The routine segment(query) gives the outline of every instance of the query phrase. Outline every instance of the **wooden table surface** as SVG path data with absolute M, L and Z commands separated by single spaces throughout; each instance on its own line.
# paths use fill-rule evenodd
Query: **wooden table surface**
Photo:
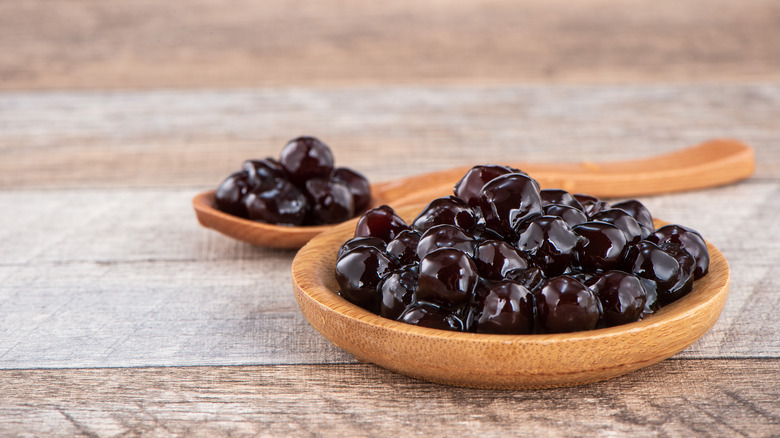
M 498 0 L 365 2 L 211 1 L 33 1 L 0 3 L 0 436 L 83 435 L 454 436 L 554 435 L 719 436 L 780 436 L 780 50 L 780 3 L 773 1 L 529 1 Z M 701 340 L 672 358 L 620 378 L 579 387 L 528 391 L 492 391 L 448 387 L 417 381 L 356 360 L 320 336 L 302 317 L 292 296 L 289 267 L 295 252 L 251 247 L 198 226 L 189 203 L 194 193 L 214 187 L 245 159 L 277 155 L 287 139 L 303 134 L 316 135 L 332 146 L 338 164 L 356 168 L 375 181 L 455 166 L 511 160 L 566 161 L 629 159 L 678 149 L 714 137 L 736 137 L 756 147 L 757 169 L 752 179 L 725 187 L 641 198 L 657 216 L 698 229 L 727 256 L 732 270 L 731 292 L 720 320 Z

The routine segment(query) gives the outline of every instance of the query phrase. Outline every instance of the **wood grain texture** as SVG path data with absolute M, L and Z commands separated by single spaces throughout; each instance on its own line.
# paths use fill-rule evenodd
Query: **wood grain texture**
M 384 318 L 351 303 L 337 294 L 340 289 L 336 279 L 336 255 L 342 244 L 354 236 L 354 221 L 350 221 L 317 236 L 298 252 L 292 264 L 293 292 L 303 315 L 322 335 L 363 362 L 369 362 L 409 376 L 439 383 L 478 388 L 539 388 L 577 385 L 612 378 L 658 362 L 683 350 L 697 340 L 715 324 L 726 301 L 730 276 L 728 264 L 720 250 L 708 244 L 710 258 L 709 273 L 697 281 L 689 294 L 642 321 L 598 330 L 567 333 L 524 335 L 494 335 L 452 332 L 411 325 Z M 416 217 L 421 208 L 408 206 L 396 212 L 409 223 Z M 656 228 L 664 225 L 656 220 Z
M 579 387 L 547 390 L 501 391 L 446 387 L 410 379 L 374 366 L 355 364 L 319 366 L 216 367 L 77 370 L 22 370 L 1 372 L 0 435 L 174 436 L 463 436 L 554 435 L 729 436 L 774 437 L 780 427 L 780 386 L 765 384 L 780 374 L 780 361 L 746 360 L 669 360 L 620 378 Z
M 206 0 L 157 2 L 152 0 L 99 2 L 79 0 L 57 1 L 35 0 L 0 4 L 0 88 L 7 89 L 198 87 L 245 87 L 279 85 L 346 85 L 386 83 L 440 84 L 444 83 L 593 82 L 657 82 L 701 80 L 779 80 L 780 6 L 771 0 L 752 0 L 735 3 L 724 0 L 664 1 L 649 3 L 639 0 L 617 2 L 590 0 L 579 2 L 533 0 L 520 3 L 509 0 L 416 1 L 406 0 L 376 4 L 352 0 L 326 2 L 272 0 L 260 2 L 244 0 L 221 2 Z
M 24 190 L 0 191 L 0 211 L 14 214 L 0 214 L 0 351 L 0 368 L 216 365 L 352 362 L 352 358 L 320 336 L 302 317 L 292 294 L 290 270 L 294 252 L 251 247 L 198 226 L 189 202 L 195 189 Z M 687 358 L 780 357 L 780 294 L 776 293 L 780 271 L 780 241 L 754 236 L 759 229 L 768 236 L 780 235 L 780 223 L 772 200 L 780 196 L 780 182 L 758 180 L 704 191 L 641 198 L 657 216 L 697 229 L 724 253 L 732 268 L 732 287 L 720 320 L 704 337 L 677 356 Z
M 560 86 L 517 85 L 494 87 L 371 87 L 348 89 L 297 88 L 220 91 L 195 91 L 11 93 L 0 94 L 0 188 L 190 187 L 213 188 L 246 159 L 278 155 L 287 140 L 300 134 L 317 135 L 333 148 L 337 164 L 358 169 L 374 182 L 477 163 L 513 161 L 542 162 L 596 162 L 634 159 L 673 151 L 713 138 L 737 138 L 756 148 L 757 179 L 780 175 L 780 149 L 777 116 L 780 112 L 780 87 L 776 84 L 738 85 Z
M 776 436 L 779 428 L 777 379 L 780 354 L 780 255 L 777 199 L 780 194 L 780 85 L 780 6 L 775 0 L 658 2 L 477 0 L 416 2 L 192 0 L 153 1 L 31 0 L 0 4 L 0 282 L 0 436 L 140 436 L 505 435 Z M 697 228 L 724 252 L 732 267 L 732 289 L 720 319 L 705 336 L 672 359 L 604 383 L 551 391 L 495 392 L 437 386 L 362 364 L 321 337 L 301 316 L 289 286 L 293 252 L 253 248 L 199 227 L 189 204 L 193 194 L 212 188 L 246 158 L 276 155 L 288 138 L 298 134 L 318 135 L 335 149 L 338 164 L 355 167 L 375 181 L 511 158 L 534 161 L 620 160 L 667 152 L 710 138 L 737 137 L 757 147 L 757 175 L 746 183 L 691 193 L 642 198 L 656 215 Z

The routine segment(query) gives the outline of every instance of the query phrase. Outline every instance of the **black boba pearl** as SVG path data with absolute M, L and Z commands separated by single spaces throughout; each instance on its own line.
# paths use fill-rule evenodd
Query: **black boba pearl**
M 610 205 L 606 202 L 599 199 L 593 196 L 588 195 L 584 194 L 574 194 L 575 199 L 583 206 L 585 212 L 589 218 L 593 215 L 601 211 L 609 209 Z
M 652 280 L 640 277 L 638 277 L 646 294 L 646 302 L 643 310 L 641 316 L 643 318 L 654 313 L 659 309 L 660 305 L 658 301 L 657 284 Z
M 574 208 L 584 212 L 584 208 L 574 196 L 565 190 L 553 189 L 545 189 L 540 191 L 540 195 L 542 202 L 542 206 L 546 207 L 550 205 L 562 205 Z
M 519 283 L 523 285 L 533 293 L 536 294 L 547 279 L 539 268 L 535 266 L 530 266 L 524 269 L 520 268 L 511 270 L 507 272 L 506 277 L 508 279 Z
M 580 281 L 585 285 L 589 287 L 596 281 L 599 274 L 601 273 L 591 272 L 587 272 L 575 269 L 571 269 L 566 272 L 566 276 L 567 275 Z
M 357 212 L 361 212 L 369 206 L 371 199 L 371 194 L 370 185 L 366 177 L 350 168 L 341 168 L 336 168 L 332 173 L 332 178 L 341 181 L 347 185 L 353 197 L 354 211 Z
M 421 237 L 418 233 L 412 230 L 404 230 L 398 234 L 395 238 L 388 243 L 386 247 L 386 252 L 399 260 L 403 266 L 418 262 L 417 251 L 418 243 Z
M 460 318 L 449 311 L 427 303 L 416 303 L 408 306 L 404 312 L 399 316 L 398 320 L 410 324 L 435 329 L 453 331 L 464 331 L 464 323 Z
M 472 310 L 474 316 L 472 329 L 478 333 L 513 334 L 528 334 L 533 332 L 535 321 L 535 300 L 533 295 L 523 284 L 509 280 L 492 281 L 488 280 L 480 283 L 477 294 L 476 302 Z
M 525 227 L 521 232 L 516 245 L 518 249 L 528 255 L 529 260 L 543 271 L 547 277 L 563 274 L 570 266 L 574 256 L 574 252 L 580 238 L 562 218 L 554 216 L 540 216 L 526 222 Z
M 497 232 L 509 241 L 517 238 L 517 234 L 524 221 L 543 214 L 538 183 L 524 174 L 510 173 L 498 177 L 485 184 L 479 198 L 479 206 L 487 227 Z
M 509 271 L 515 269 L 526 269 L 529 265 L 525 257 L 513 246 L 505 242 L 497 240 L 487 240 L 479 243 L 476 248 L 474 260 L 479 272 L 480 276 L 488 279 L 497 280 L 504 278 Z
M 353 249 L 363 246 L 369 246 L 377 248 L 381 252 L 385 252 L 386 243 L 382 240 L 378 238 L 374 237 L 356 237 L 349 240 L 343 244 L 340 248 L 338 253 L 337 258 L 341 258 L 345 254 Z
M 696 267 L 694 273 L 694 278 L 698 279 L 705 275 L 708 270 L 710 259 L 706 243 L 699 233 L 689 228 L 678 225 L 665 225 L 654 232 L 647 240 L 659 244 L 670 242 L 682 246 L 686 251 L 692 255 L 696 263 Z
M 474 208 L 478 205 L 478 199 L 482 189 L 485 184 L 502 175 L 515 172 L 515 170 L 504 166 L 494 165 L 478 165 L 469 170 L 459 182 L 455 185 L 454 192 L 455 196 L 461 199 Z
M 334 160 L 331 150 L 327 145 L 316 138 L 303 136 L 296 138 L 290 141 L 283 149 L 280 156 L 280 163 L 291 182 L 299 186 L 303 186 L 307 180 L 314 178 L 330 176 L 333 169 Z
M 387 256 L 375 247 L 363 246 L 354 249 L 342 256 L 336 263 L 336 279 L 340 287 L 340 295 L 349 301 L 367 310 L 378 314 L 380 310 L 381 295 L 377 289 L 382 277 L 399 268 L 398 262 Z
M 500 234 L 488 228 L 482 223 L 478 223 L 473 229 L 470 233 L 476 241 L 493 240 L 502 240 L 503 238 Z
M 356 226 L 355 237 L 376 237 L 388 242 L 394 238 L 401 232 L 409 228 L 401 217 L 397 215 L 393 209 L 386 205 L 382 205 L 369 210 L 362 214 Z
M 417 294 L 418 300 L 451 308 L 464 305 L 469 302 L 478 279 L 478 270 L 472 259 L 462 251 L 452 248 L 439 248 L 427 254 L 420 260 Z
M 583 237 L 579 242 L 575 251 L 575 256 L 578 264 L 585 272 L 593 272 L 617 269 L 622 265 L 623 257 L 623 252 L 626 246 L 626 240 L 622 231 L 614 225 L 602 222 L 587 222 L 573 228 L 574 232 Z
M 595 214 L 591 217 L 591 221 L 604 222 L 612 224 L 619 228 L 623 232 L 628 245 L 637 243 L 645 237 L 647 237 L 647 231 L 643 231 L 643 227 L 628 213 L 620 209 L 613 208 L 601 211 Z
M 639 224 L 652 230 L 655 229 L 652 215 L 650 212 L 640 201 L 632 199 L 617 203 L 612 205 L 612 208 L 620 209 L 625 211 L 635 219 Z
M 548 333 L 561 333 L 595 329 L 600 316 L 599 302 L 597 297 L 591 290 L 578 280 L 566 275 L 550 278 L 545 282 L 536 298 L 537 302 L 537 320 L 542 331 Z
M 246 195 L 252 189 L 252 185 L 249 180 L 249 174 L 245 171 L 238 171 L 227 177 L 220 185 L 216 191 L 215 198 L 218 209 L 229 214 L 241 217 L 247 217 L 246 208 L 243 203 L 243 199 Z
M 662 297 L 667 301 L 673 301 L 688 293 L 692 290 L 694 279 L 694 273 L 696 266 L 695 259 L 684 249 L 679 245 L 669 242 L 658 245 L 663 251 L 675 258 L 680 266 L 680 275 L 674 286 L 671 289 L 670 293 Z
M 584 223 L 588 221 L 588 217 L 583 211 L 573 207 L 555 204 L 551 204 L 544 207 L 544 215 L 555 216 L 559 216 L 571 227 Z
M 412 223 L 411 227 L 418 232 L 423 233 L 433 226 L 446 224 L 456 226 L 467 231 L 471 230 L 477 223 L 477 214 L 466 202 L 454 196 L 438 198 L 428 204 Z
M 381 296 L 380 309 L 380 316 L 390 319 L 397 319 L 411 303 L 417 302 L 415 292 L 418 280 L 418 269 L 416 265 L 409 265 L 400 268 L 392 272 L 383 278 L 378 286 L 378 290 Z
M 647 300 L 647 294 L 638 277 L 622 271 L 612 270 L 595 277 L 594 283 L 588 286 L 595 292 L 601 303 L 603 319 L 607 327 L 634 322 L 640 319 Z
M 631 246 L 627 252 L 625 263 L 625 270 L 638 276 L 655 282 L 659 303 L 669 303 L 681 295 L 680 286 L 684 286 L 687 281 L 685 274 L 676 258 L 653 243 L 648 241 L 641 241 L 637 245 Z
M 342 222 L 347 220 L 354 216 L 355 209 L 353 197 L 348 186 L 344 183 L 338 180 L 331 178 L 314 178 L 306 181 L 304 193 L 307 199 L 309 208 L 308 215 L 309 213 L 308 223 L 313 225 L 322 224 L 333 224 Z
M 242 165 L 242 169 L 248 173 L 250 183 L 253 187 L 257 187 L 271 180 L 281 178 L 285 178 L 285 174 L 283 169 L 278 161 L 269 157 L 264 159 L 246 160 Z
M 455 248 L 462 251 L 470 256 L 474 256 L 474 248 L 475 242 L 473 236 L 458 227 L 451 225 L 438 225 L 429 229 L 423 233 L 418 242 L 416 251 L 418 259 L 422 259 L 426 255 L 436 249 L 446 247 Z
M 305 219 L 308 206 L 306 198 L 303 193 L 287 180 L 277 179 L 268 184 L 258 187 L 250 192 L 242 199 L 249 219 L 274 224 L 293 226 L 302 225 Z

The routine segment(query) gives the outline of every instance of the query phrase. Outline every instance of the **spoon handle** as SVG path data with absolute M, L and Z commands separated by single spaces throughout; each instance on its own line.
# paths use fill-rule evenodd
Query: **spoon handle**
M 611 198 L 647 195 L 691 190 L 722 185 L 749 177 L 754 171 L 754 152 L 751 147 L 737 140 L 729 139 L 714 139 L 698 145 L 666 154 L 635 160 L 598 163 L 592 162 L 568 163 L 526 163 L 518 162 L 500 163 L 523 170 L 538 181 L 542 188 L 560 188 L 573 193 L 584 193 L 599 197 Z M 376 184 L 372 187 L 373 205 L 389 204 L 395 207 L 428 202 L 435 198 L 452 194 L 454 185 L 471 167 L 459 167 Z

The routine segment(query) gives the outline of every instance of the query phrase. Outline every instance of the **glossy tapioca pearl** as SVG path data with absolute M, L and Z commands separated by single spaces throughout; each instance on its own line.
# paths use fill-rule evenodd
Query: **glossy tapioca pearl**
M 543 195 L 537 192 L 538 210 L 528 216 L 519 208 L 528 188 L 517 182 L 531 183 L 531 191 L 539 192 L 535 181 L 510 172 L 493 179 L 483 186 L 482 194 L 495 195 L 485 204 L 499 212 L 491 217 L 480 204 L 475 225 L 466 231 L 455 224 L 470 227 L 457 220 L 451 205 L 459 212 L 464 205 L 453 197 L 437 200 L 418 216 L 416 227 L 427 230 L 420 236 L 414 229 L 398 228 L 389 241 L 384 233 L 367 230 L 387 230 L 390 214 L 380 214 L 380 227 L 364 226 L 366 235 L 385 235 L 385 239 L 372 237 L 380 242 L 350 241 L 340 253 L 341 260 L 356 250 L 352 248 L 379 250 L 386 243 L 384 256 L 405 268 L 386 275 L 375 296 L 387 301 L 383 312 L 390 319 L 404 309 L 398 320 L 450 330 L 465 329 L 469 331 L 520 333 L 515 327 L 516 290 L 526 289 L 525 295 L 536 301 L 537 329 L 546 333 L 577 331 L 625 323 L 643 318 L 690 290 L 696 265 L 694 257 L 679 244 L 664 240 L 658 245 L 639 239 L 649 231 L 636 217 L 645 222 L 652 219 L 640 203 L 631 200 L 616 205 L 625 209 L 609 209 L 608 204 L 595 198 L 578 195 L 593 220 L 577 208 L 558 204 L 541 205 Z M 569 240 L 576 242 L 564 246 L 574 248 L 568 263 L 552 261 L 561 254 L 560 245 L 552 245 L 555 250 L 545 256 L 544 245 Z M 565 202 L 568 198 L 564 191 L 552 191 L 545 195 L 547 202 Z M 435 225 L 445 215 L 447 224 Z M 619 273 L 614 269 L 629 269 L 630 273 Z M 514 207 L 505 208 L 508 202 L 516 203 Z M 449 204 L 441 209 L 436 203 Z M 421 260 L 409 255 L 414 251 Z M 503 180 L 515 180 L 507 186 Z
M 398 321 L 429 328 L 452 331 L 464 331 L 464 323 L 460 318 L 448 310 L 426 303 L 416 303 L 408 306 L 402 314 L 398 317 Z
M 511 334 L 528 334 L 533 332 L 535 323 L 535 302 L 533 294 L 522 284 L 514 281 L 504 279 L 496 281 L 488 280 L 482 281 L 477 287 L 475 302 L 472 309 L 473 315 L 472 330 L 478 333 Z
M 420 260 L 418 285 L 416 291 L 418 300 L 446 307 L 453 309 L 467 304 L 470 300 L 478 280 L 478 269 L 471 257 L 459 250 L 452 248 L 439 248 L 427 254 Z
M 232 215 L 243 217 L 247 217 L 246 208 L 242 202 L 247 193 L 252 190 L 252 184 L 250 183 L 248 171 L 238 171 L 227 177 L 219 186 L 216 191 L 215 196 L 216 204 L 218 209 Z
M 382 205 L 369 210 L 362 214 L 356 226 L 355 237 L 376 237 L 381 239 L 386 242 L 390 241 L 401 232 L 409 228 L 402 218 L 396 214 L 392 208 L 386 205 Z
M 316 138 L 304 136 L 291 140 L 283 149 L 280 156 L 280 163 L 290 181 L 299 186 L 303 186 L 307 180 L 314 178 L 330 176 L 334 166 L 334 159 L 331 150 L 327 145 Z
M 666 225 L 658 229 L 645 240 L 658 244 L 669 242 L 679 245 L 694 257 L 696 264 L 694 275 L 696 279 L 700 278 L 706 274 L 708 270 L 710 259 L 706 243 L 700 234 L 696 231 L 692 229 L 678 225 Z
M 306 196 L 309 208 L 307 222 L 312 225 L 323 224 L 333 224 L 345 221 L 353 217 L 355 212 L 353 197 L 348 186 L 344 183 L 338 180 L 331 178 L 314 178 L 306 181 L 303 192 Z
M 524 174 L 510 173 L 498 177 L 485 184 L 479 196 L 479 206 L 485 221 L 485 225 L 509 240 L 516 240 L 518 232 L 524 221 L 542 215 L 542 209 L 538 183 Z
M 624 234 L 628 245 L 637 243 L 645 237 L 647 237 L 647 231 L 628 213 L 620 209 L 611 208 L 594 214 L 590 219 L 591 221 L 611 223 L 620 229 Z
M 281 178 L 286 178 L 285 172 L 278 161 L 270 157 L 263 159 L 246 160 L 242 165 L 242 169 L 248 173 L 250 184 L 254 187 L 260 186 L 270 180 Z
M 505 277 L 508 272 L 514 269 L 525 269 L 530 266 L 525 256 L 518 251 L 515 247 L 503 241 L 495 240 L 487 240 L 479 243 L 476 247 L 474 259 L 480 276 L 492 280 L 499 280 Z
M 443 248 L 448 247 L 457 249 L 471 256 L 474 256 L 474 251 L 475 241 L 472 235 L 461 229 L 452 225 L 438 225 L 429 229 L 422 234 L 418 242 L 416 251 L 418 259 L 422 260 L 427 254 L 439 248 Z
M 688 293 L 692 290 L 694 279 L 694 274 L 696 266 L 696 261 L 687 251 L 677 244 L 669 242 L 659 244 L 659 248 L 676 259 L 680 267 L 680 277 L 672 288 L 674 294 L 666 294 L 663 298 L 668 301 L 673 301 Z
M 534 265 L 539 267 L 547 277 L 563 274 L 571 265 L 574 255 L 575 248 L 581 239 L 562 218 L 554 216 L 539 216 L 526 222 L 520 234 L 516 244 L 517 248 L 525 254 Z
M 537 319 L 541 331 L 548 333 L 561 333 L 595 329 L 600 319 L 600 304 L 595 294 L 580 281 L 570 276 L 563 275 L 551 278 L 544 283 L 536 297 Z
M 478 206 L 478 199 L 482 189 L 485 184 L 502 175 L 510 173 L 524 173 L 505 166 L 493 165 L 478 165 L 469 170 L 455 186 L 454 191 L 455 196 L 461 199 L 471 206 L 474 207 Z
M 474 237 L 475 241 L 496 240 L 502 240 L 503 238 L 500 234 L 488 228 L 482 223 L 478 223 L 470 234 Z
M 242 165 L 242 171 L 232 175 L 221 184 L 217 191 L 217 208 L 228 213 L 242 217 L 249 217 L 247 195 L 254 193 L 251 200 L 256 220 L 282 225 L 308 225 L 329 224 L 345 221 L 368 206 L 370 199 L 370 187 L 368 181 L 360 174 L 348 168 L 333 169 L 333 156 L 327 145 L 312 137 L 300 137 L 290 141 L 284 148 L 278 161 L 272 158 L 246 160 Z M 307 212 L 302 223 L 289 221 L 290 212 L 280 213 L 284 218 L 285 222 L 276 222 L 272 219 L 273 213 L 257 213 L 268 208 L 261 204 L 274 202 L 269 197 L 279 194 L 282 182 L 289 183 L 304 194 L 307 198 Z M 280 199 L 278 205 L 284 205 L 290 199 Z M 289 195 L 288 190 L 284 189 L 284 195 Z
M 596 197 L 584 194 L 579 193 L 573 195 L 577 201 L 581 204 L 589 218 L 593 215 L 601 211 L 609 209 L 610 205 L 606 202 L 601 200 Z
M 400 267 L 397 261 L 389 257 L 378 249 L 370 246 L 361 246 L 346 253 L 337 261 L 335 271 L 337 281 L 340 287 L 340 295 L 349 301 L 373 313 L 379 313 L 380 307 L 381 295 L 377 288 L 383 277 Z
M 569 269 L 565 274 L 578 280 L 586 286 L 590 287 L 596 281 L 599 274 L 601 273 L 587 272 L 576 269 Z
M 545 189 L 540 191 L 540 195 L 542 202 L 542 206 L 546 207 L 550 205 L 563 205 L 574 208 L 584 212 L 584 208 L 574 196 L 565 190 L 553 189 Z
M 513 269 L 507 272 L 506 279 L 517 282 L 523 285 L 534 294 L 537 294 L 543 284 L 547 280 L 540 268 L 534 266 L 530 266 L 524 269 L 522 268 Z
M 413 230 L 409 229 L 401 232 L 386 245 L 386 252 L 399 260 L 403 266 L 418 262 L 417 249 L 421 236 Z
M 365 176 L 351 169 L 341 167 L 343 168 L 336 168 L 332 173 L 332 178 L 340 181 L 346 184 L 352 194 L 354 207 L 354 211 L 357 213 L 363 211 L 369 206 L 371 199 L 371 192 L 369 182 Z
M 474 228 L 478 221 L 477 212 L 473 209 L 464 201 L 454 196 L 449 196 L 435 199 L 428 204 L 412 223 L 411 227 L 418 232 L 422 233 L 434 226 L 447 224 L 456 226 L 464 230 L 469 231 Z
M 340 247 L 338 252 L 337 259 L 340 259 L 343 255 L 352 250 L 359 247 L 364 246 L 370 246 L 375 248 L 382 252 L 386 251 L 386 243 L 381 239 L 374 237 L 356 237 L 351 239 L 346 242 Z
M 623 253 L 626 246 L 626 239 L 624 233 L 617 227 L 611 224 L 602 222 L 588 222 L 574 227 L 573 231 L 581 237 L 575 249 L 575 261 L 584 272 L 594 272 L 618 269 L 623 265 Z
M 649 210 L 638 200 L 631 199 L 617 203 L 612 205 L 612 208 L 624 210 L 636 220 L 639 224 L 652 230 L 655 229 L 653 218 Z
M 278 179 L 250 191 L 242 200 L 249 219 L 273 224 L 293 226 L 303 225 L 309 205 L 303 193 L 287 180 Z
M 646 301 L 640 318 L 643 319 L 649 315 L 653 314 L 660 308 L 660 304 L 658 301 L 658 297 L 657 286 L 655 282 L 651 280 L 640 277 L 636 277 L 639 279 L 642 286 L 645 291 L 646 297 Z
M 576 208 L 564 205 L 551 204 L 543 207 L 544 215 L 560 217 L 571 227 L 587 222 L 588 218 L 584 212 Z
M 652 280 L 656 285 L 657 298 L 660 303 L 669 303 L 686 292 L 689 278 L 676 258 L 653 243 L 648 241 L 642 241 L 630 247 L 626 255 L 624 270 L 646 279 Z
M 606 326 L 614 326 L 637 321 L 641 318 L 647 299 L 647 293 L 639 278 L 623 271 L 611 270 L 597 276 L 589 287 L 597 296 L 601 304 L 603 320 Z
M 404 311 L 408 306 L 416 302 L 416 296 L 415 291 L 417 287 L 418 279 L 418 265 L 407 265 L 393 271 L 382 279 L 378 286 L 378 291 L 381 296 L 380 309 L 379 315 L 389 319 L 397 319 Z

